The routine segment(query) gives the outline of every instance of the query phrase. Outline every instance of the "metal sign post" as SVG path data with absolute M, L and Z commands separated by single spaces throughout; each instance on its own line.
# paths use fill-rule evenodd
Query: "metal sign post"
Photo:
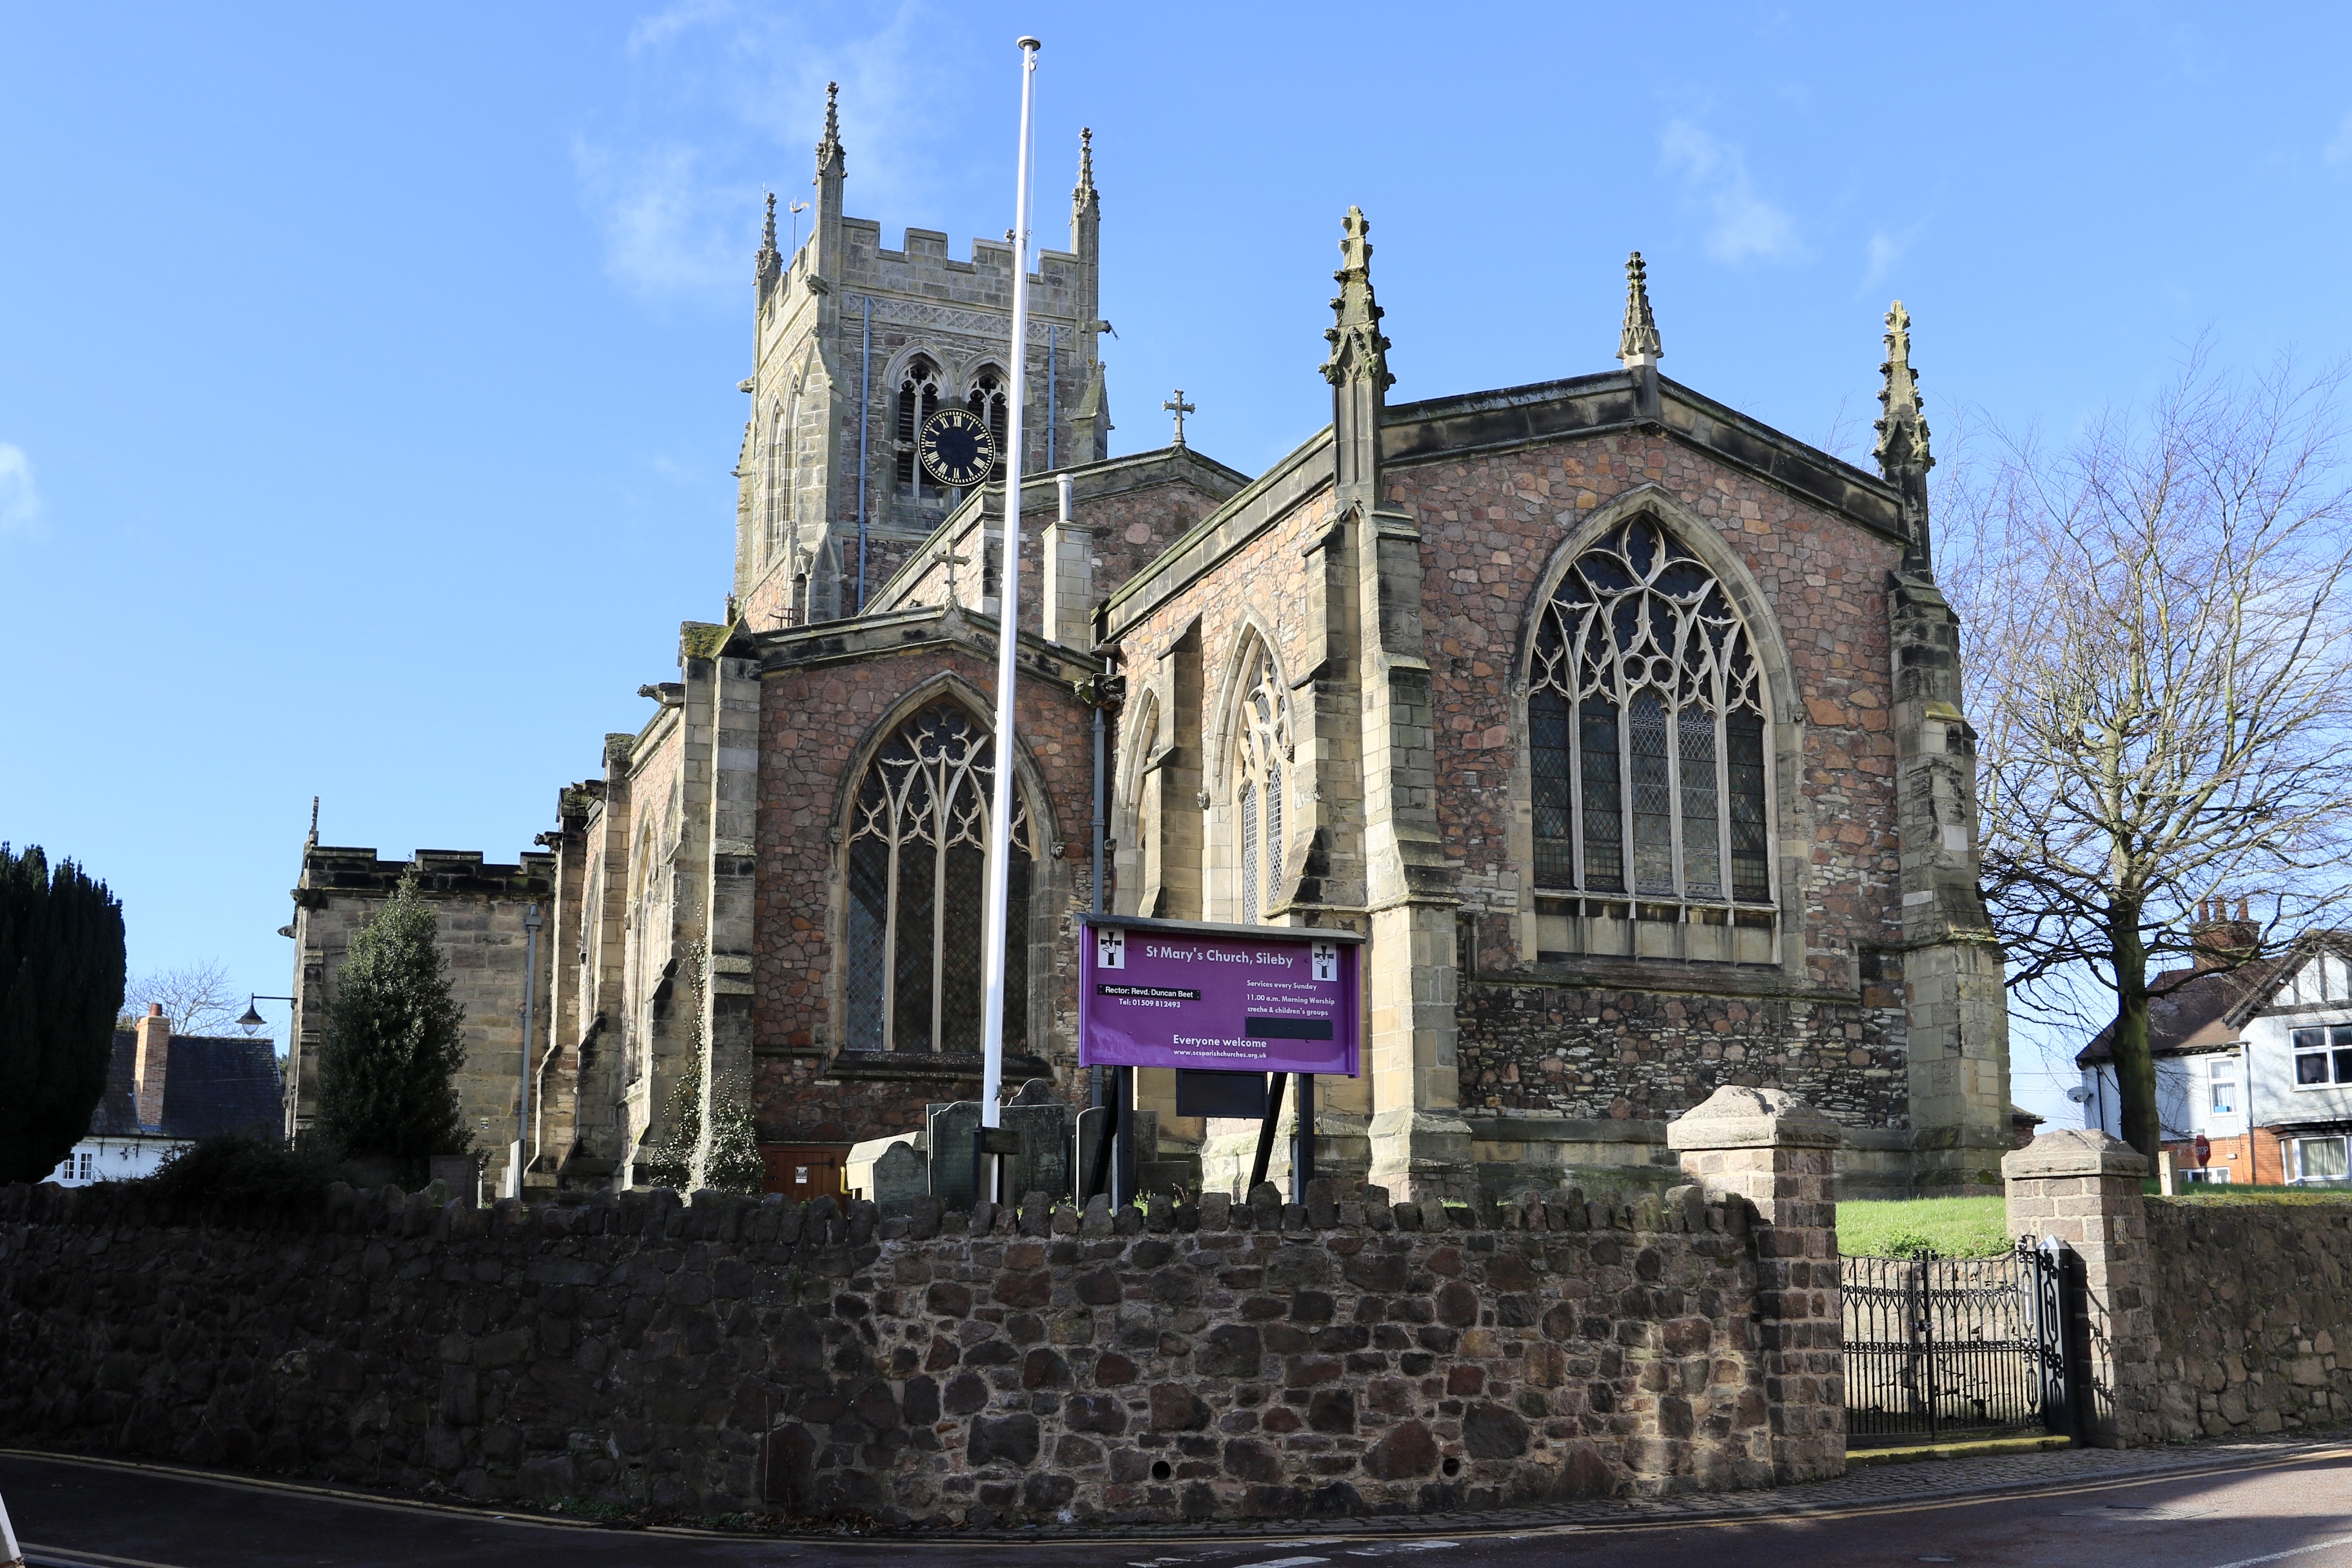
M 1314 1077 L 1318 1074 L 1359 1075 L 1361 1031 L 1360 933 L 1318 928 L 1212 924 L 1097 914 L 1086 917 L 1081 964 L 1080 1065 L 1114 1068 L 1125 1079 L 1138 1067 L 1177 1068 L 1180 1114 L 1188 1101 L 1206 1114 L 1260 1114 L 1264 1121 L 1250 1185 L 1265 1181 L 1287 1078 L 1295 1078 L 1298 1118 L 1292 1146 L 1293 1196 L 1303 1203 L 1305 1183 L 1313 1177 Z M 1244 1075 L 1264 1086 L 1258 1112 L 1232 1100 Z

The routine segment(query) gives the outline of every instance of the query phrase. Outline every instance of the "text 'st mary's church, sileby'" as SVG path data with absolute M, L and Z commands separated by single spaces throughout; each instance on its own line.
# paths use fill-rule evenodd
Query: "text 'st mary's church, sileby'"
M 1108 786 L 1108 907 L 1167 919 L 1344 928 L 1363 934 L 1363 1076 L 1322 1081 L 1314 1110 L 1318 1172 L 1415 1197 L 1673 1172 L 1664 1123 L 1727 1083 L 1783 1087 L 1844 1124 L 1843 1191 L 1882 1194 L 1990 1183 L 2011 1131 L 2001 963 L 1979 894 L 1973 733 L 1961 711 L 1957 626 L 1930 574 L 1928 457 L 1901 306 L 1888 315 L 1876 475 L 1858 469 L 1667 380 L 1639 257 L 1633 260 L 1614 370 L 1395 405 L 1364 217 L 1347 213 L 1325 357 L 1332 418 L 1255 477 L 1175 444 L 1115 457 L 1099 342 L 1099 197 L 1082 146 L 1066 251 L 1043 249 L 1030 282 L 1021 595 L 1016 777 L 992 776 L 1001 486 L 937 487 L 914 450 L 932 415 L 957 406 L 1004 429 L 1014 254 L 987 239 L 952 260 L 945 234 L 909 228 L 899 249 L 845 210 L 845 152 L 829 100 L 809 239 L 785 258 L 771 220 L 754 268 L 755 342 L 725 619 L 681 626 L 676 678 L 640 689 L 651 715 L 603 741 L 601 770 L 559 791 L 556 825 L 517 863 L 306 845 L 299 889 L 289 1131 L 314 1117 L 323 1013 L 347 942 L 413 863 L 436 905 L 469 1039 L 460 1093 L 495 1181 L 517 1136 L 529 988 L 528 1184 L 700 1184 L 757 1144 L 774 1190 L 832 1189 L 859 1142 L 925 1131 L 928 1110 L 979 1091 L 982 858 L 992 790 L 1014 789 L 1005 1083 L 1073 1105 L 1089 1092 L 1076 1056 L 1077 918 L 1088 906 L 1097 735 Z M 1134 1089 L 1151 1175 L 1229 1191 L 1245 1180 L 1257 1124 L 1179 1116 L 1170 1073 L 1140 1070 Z

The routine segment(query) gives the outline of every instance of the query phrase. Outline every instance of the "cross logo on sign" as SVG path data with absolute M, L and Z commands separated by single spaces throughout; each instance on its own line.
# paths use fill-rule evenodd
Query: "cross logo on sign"
M 1313 979 L 1319 982 L 1338 981 L 1339 975 L 1339 952 L 1337 944 L 1318 942 L 1311 945 L 1311 970 Z
M 1101 969 L 1124 969 L 1125 934 L 1123 930 L 1113 928 L 1102 928 L 1096 931 L 1097 967 Z

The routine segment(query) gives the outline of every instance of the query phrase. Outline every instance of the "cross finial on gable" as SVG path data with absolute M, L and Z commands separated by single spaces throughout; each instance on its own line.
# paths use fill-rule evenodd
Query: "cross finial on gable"
M 1182 389 L 1177 388 L 1171 399 L 1164 401 L 1161 405 L 1164 410 L 1172 412 L 1174 419 L 1174 430 L 1171 446 L 1176 448 L 1185 448 L 1184 420 L 1186 415 L 1197 411 L 1196 405 L 1185 400 Z
M 1626 267 L 1627 298 L 1618 357 L 1628 369 L 1654 364 L 1664 353 L 1646 289 L 1646 268 L 1640 251 L 1631 252 Z

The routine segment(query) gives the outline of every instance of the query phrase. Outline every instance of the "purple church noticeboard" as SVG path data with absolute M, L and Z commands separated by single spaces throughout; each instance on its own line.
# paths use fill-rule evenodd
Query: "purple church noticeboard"
M 1107 922 L 1088 925 L 1081 963 L 1080 1058 L 1081 1066 L 1171 1068 L 1202 1070 L 1357 1075 L 1360 1070 L 1358 943 L 1351 934 L 1274 926 L 1235 934 L 1232 927 L 1190 931 L 1167 921 L 1132 925 Z

